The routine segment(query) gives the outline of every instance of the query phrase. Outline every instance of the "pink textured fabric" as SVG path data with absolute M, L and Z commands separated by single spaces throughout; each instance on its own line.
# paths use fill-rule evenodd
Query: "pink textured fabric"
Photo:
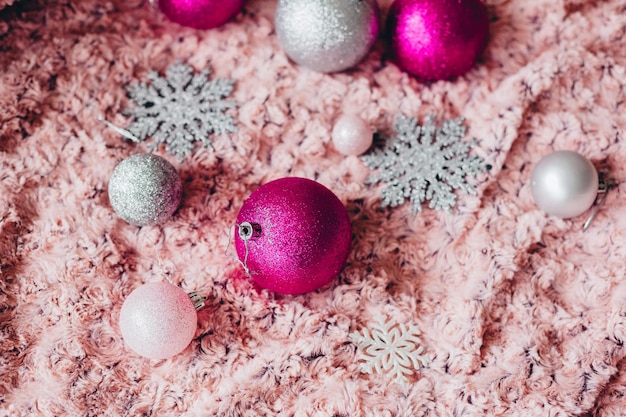
M 17 0 L 0 0 L 0 10 L 6 7 L 13 5 L 16 1 Z
M 528 181 L 534 164 L 545 154 L 558 149 L 576 150 L 618 179 L 626 179 L 626 121 L 624 109 L 626 85 L 623 1 L 539 0 L 489 0 L 491 37 L 482 59 L 469 73 L 454 82 L 420 83 L 389 63 L 381 41 L 362 64 L 347 73 L 324 75 L 293 65 L 280 50 L 273 28 L 274 0 L 250 0 L 233 22 L 211 32 L 186 29 L 166 21 L 148 2 L 137 0 L 63 0 L 3 9 L 0 20 L 0 415 L 7 416 L 538 416 L 623 416 L 626 412 L 626 203 L 623 185 L 612 193 L 588 232 L 580 231 L 585 216 L 565 221 L 545 216 L 532 202 Z M 106 184 L 117 161 L 146 148 L 123 140 L 96 120 L 100 113 L 121 127 L 129 123 L 121 113 L 128 104 L 123 85 L 145 79 L 148 69 L 162 70 L 179 59 L 199 69 L 209 64 L 217 76 L 238 78 L 236 89 L 238 134 L 214 138 L 214 150 L 198 149 L 177 166 L 185 184 L 182 205 L 171 221 L 159 227 L 132 227 L 116 217 L 107 199 Z M 262 183 L 288 175 L 314 178 L 335 192 L 348 208 L 354 233 L 353 250 L 339 279 L 316 292 L 299 296 L 278 296 L 255 288 L 245 276 L 231 247 L 226 255 L 227 235 L 245 198 Z M 478 196 L 460 196 L 457 210 L 450 215 L 426 209 L 415 217 L 407 207 L 380 209 L 379 189 L 365 184 L 368 171 L 356 157 L 342 157 L 329 143 L 334 119 L 344 111 L 357 112 L 376 129 L 387 133 L 399 111 L 413 116 L 466 117 L 479 154 L 494 168 L 477 179 Z M 142 283 L 163 280 L 164 275 L 187 291 L 196 290 L 208 295 L 206 308 L 199 312 L 197 334 L 189 347 L 171 360 L 144 360 L 125 348 L 117 323 L 123 299 Z M 361 374 L 357 349 L 347 335 L 368 325 L 377 313 L 418 326 L 433 362 L 401 387 L 381 375 Z

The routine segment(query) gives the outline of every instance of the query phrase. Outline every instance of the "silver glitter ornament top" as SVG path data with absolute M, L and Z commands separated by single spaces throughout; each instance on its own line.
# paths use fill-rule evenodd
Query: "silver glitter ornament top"
M 174 167 L 165 159 L 156 155 L 148 154 L 137 154 L 126 158 L 117 165 L 109 181 L 108 192 L 111 205 L 117 214 L 128 223 L 139 226 L 158 224 L 170 218 L 178 207 L 182 197 L 182 182 Z
M 461 141 L 467 131 L 463 125 L 464 118 L 446 120 L 440 128 L 435 127 L 433 116 L 428 118 L 421 127 L 416 119 L 401 115 L 395 123 L 396 136 L 388 139 L 384 149 L 360 157 L 370 169 L 376 169 L 377 173 L 370 176 L 368 183 L 382 182 L 387 184 L 382 193 L 383 206 L 396 206 L 404 203 L 407 199 L 411 201 L 414 212 L 420 212 L 422 203 L 430 199 L 429 208 L 448 211 L 456 204 L 455 189 L 460 189 L 469 194 L 476 194 L 474 188 L 466 182 L 466 177 L 476 174 L 487 169 L 482 158 L 468 155 L 469 151 L 474 146 L 474 141 Z
M 356 65 L 366 56 L 378 35 L 378 6 L 374 0 L 279 0 L 275 17 L 275 25 L 278 38 L 286 54 L 297 63 L 316 71 L 330 73 L 344 70 Z

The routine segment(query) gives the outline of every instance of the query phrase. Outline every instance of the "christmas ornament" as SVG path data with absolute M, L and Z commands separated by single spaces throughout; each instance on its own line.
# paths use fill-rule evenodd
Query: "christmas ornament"
M 584 156 L 572 151 L 557 151 L 542 158 L 533 170 L 531 178 L 531 192 L 537 205 L 548 214 L 563 218 L 575 217 L 585 212 L 594 204 L 599 188 L 599 176 L 594 166 Z
M 128 97 L 138 105 L 124 112 L 135 119 L 127 129 L 131 133 L 130 140 L 143 141 L 152 136 L 153 143 L 150 147 L 153 151 L 162 143 L 166 143 L 166 151 L 181 159 L 194 149 L 194 142 L 201 142 L 206 148 L 211 146 L 209 133 L 222 134 L 236 131 L 233 118 L 224 112 L 237 104 L 223 99 L 232 93 L 234 80 L 219 78 L 210 81 L 206 80 L 211 71 L 207 68 L 194 76 L 192 67 L 182 64 L 174 64 L 167 69 L 165 78 L 160 77 L 154 70 L 148 74 L 152 84 L 140 83 L 127 87 Z
M 161 157 L 151 154 L 136 154 L 125 159 L 117 165 L 109 181 L 108 188 L 109 200 L 116 213 L 128 223 L 139 226 L 158 224 L 170 218 L 178 207 L 182 197 L 182 182 L 175 169 L 168 161 Z
M 394 57 L 399 66 L 409 73 L 426 80 L 443 80 L 459 76 L 470 70 L 486 45 L 489 29 L 488 17 L 485 6 L 478 0 L 396 0 L 390 10 L 387 23 L 388 32 Z
M 329 189 L 314 181 L 302 178 L 283 178 L 268 183 L 258 188 L 244 203 L 237 217 L 238 232 L 235 236 L 235 245 L 240 260 L 246 271 L 260 286 L 279 293 L 290 294 L 299 294 L 315 290 L 328 283 L 337 276 L 345 263 L 350 251 L 351 243 L 351 226 L 347 211 L 339 199 Z
M 404 203 L 407 198 L 411 201 L 414 213 L 420 212 L 422 203 L 430 199 L 429 208 L 448 211 L 456 204 L 456 196 L 453 191 L 459 189 L 469 194 L 476 194 L 474 188 L 465 182 L 466 177 L 478 174 L 487 168 L 482 158 L 468 155 L 469 150 L 476 144 L 472 141 L 461 141 L 466 133 L 462 118 L 445 121 L 440 129 L 435 126 L 433 117 L 428 117 L 422 127 L 416 119 L 401 114 L 395 124 L 396 135 L 386 141 L 385 148 L 360 157 L 369 168 L 378 170 L 377 174 L 370 176 L 368 183 L 373 184 L 380 182 L 386 183 L 387 187 L 382 192 L 383 206 L 397 206 Z
M 359 155 L 365 152 L 372 144 L 373 138 L 373 134 L 372 130 L 364 120 L 355 115 L 342 115 L 335 124 L 332 133 L 332 140 L 335 147 L 339 152 L 345 155 Z
M 279 0 L 275 17 L 275 25 L 278 38 L 286 54 L 298 64 L 320 72 L 330 73 L 344 70 L 356 65 L 366 56 L 378 36 L 378 8 L 375 0 Z
M 126 344 L 139 355 L 152 359 L 166 359 L 179 353 L 187 347 L 195 334 L 197 323 L 197 310 L 204 306 L 205 298 L 195 293 L 186 294 L 183 290 L 173 284 L 161 282 L 155 282 L 142 285 L 133 291 L 123 303 L 120 313 L 119 324 L 122 335 Z
M 199 29 L 208 29 L 220 26 L 232 19 L 242 8 L 244 4 L 244 0 L 158 0 L 158 5 L 160 9 L 170 20 L 181 25 Z
M 357 344 L 360 349 L 363 359 L 361 366 L 363 372 L 371 374 L 375 372 L 381 374 L 389 372 L 395 377 L 395 381 L 400 384 L 405 384 L 409 382 L 408 377 L 421 367 L 429 366 L 432 361 L 431 356 L 424 353 L 424 349 L 421 345 L 420 332 L 416 326 L 403 323 L 396 323 L 386 320 L 379 314 L 371 326 L 371 331 L 366 327 L 362 328 L 362 333 L 354 332 L 350 334 L 350 339 Z

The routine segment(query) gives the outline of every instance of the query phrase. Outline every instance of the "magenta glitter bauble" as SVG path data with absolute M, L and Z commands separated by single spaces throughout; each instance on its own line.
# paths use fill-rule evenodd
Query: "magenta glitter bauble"
M 387 23 L 387 30 L 395 60 L 399 66 L 408 72 L 424 80 L 444 80 L 459 76 L 470 70 L 486 45 L 489 32 L 489 23 L 486 9 L 480 0 L 396 0 L 390 10 Z
M 143 285 L 134 290 L 125 300 L 120 312 L 119 326 L 125 342 L 131 349 L 140 355 L 152 359 L 163 359 L 171 357 L 185 349 L 191 341 L 195 333 L 197 324 L 197 313 L 191 298 L 181 288 L 169 283 L 155 282 Z
M 159 0 L 158 5 L 160 9 L 170 20 L 181 25 L 199 29 L 208 29 L 220 26 L 232 19 L 242 8 L 244 4 L 244 0 Z
M 337 196 L 324 186 L 312 180 L 292 177 L 275 180 L 260 187 L 245 201 L 237 217 L 239 232 L 235 236 L 235 245 L 240 260 L 247 268 L 252 279 L 259 285 L 272 291 L 284 294 L 300 294 L 318 289 L 336 278 L 343 267 L 350 252 L 352 236 L 350 220 L 346 209 Z M 248 237 L 246 241 L 241 236 L 247 233 Z

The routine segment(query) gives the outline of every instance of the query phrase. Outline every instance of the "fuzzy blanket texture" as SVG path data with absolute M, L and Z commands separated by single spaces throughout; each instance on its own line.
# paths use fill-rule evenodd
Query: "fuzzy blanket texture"
M 0 9 L 2 9 L 6 7 L 11 6 L 14 2 L 15 4 L 15 0 L 0 0 Z
M 422 84 L 391 63 L 382 38 L 362 64 L 347 72 L 325 75 L 296 66 L 282 52 L 274 31 L 275 0 L 249 0 L 241 14 L 220 29 L 201 31 L 183 28 L 168 21 L 145 0 L 23 0 L 11 5 L 3 0 L 0 15 L 0 416 L 538 416 L 626 416 L 626 203 L 623 186 L 616 187 L 586 233 L 581 227 L 587 215 L 565 221 L 545 215 L 533 202 L 529 187 L 530 172 L 541 157 L 560 148 L 578 151 L 615 179 L 626 179 L 626 47 L 626 5 L 623 0 L 488 0 L 491 36 L 485 52 L 473 70 L 457 80 Z M 183 202 L 173 218 L 160 226 L 134 227 L 119 218 L 108 203 L 107 182 L 117 162 L 147 147 L 126 140 L 97 120 L 100 114 L 122 128 L 131 122 L 122 112 L 131 105 L 124 86 L 146 80 L 149 70 L 163 71 L 175 61 L 213 70 L 212 76 L 237 79 L 232 98 L 241 105 L 233 111 L 238 133 L 213 137 L 213 150 L 200 147 L 181 161 L 159 151 L 177 167 L 184 184 Z M 336 281 L 315 292 L 298 296 L 282 296 L 257 288 L 244 274 L 226 237 L 243 202 L 260 185 L 287 175 L 314 179 L 330 188 L 347 206 L 353 229 L 353 246 L 347 264 Z M 356 111 L 379 132 L 389 133 L 398 114 L 443 119 L 464 116 L 477 153 L 493 168 L 472 180 L 478 195 L 459 194 L 458 205 L 450 214 L 426 208 L 415 216 L 408 205 L 381 209 L 380 186 L 366 184 L 369 170 L 357 157 L 343 157 L 331 145 L 330 130 L 343 111 Z M 156 361 L 141 358 L 126 348 L 117 325 L 122 302 L 134 288 L 166 277 L 186 290 L 207 294 L 207 306 L 198 313 L 198 329 L 190 347 L 171 359 Z M 372 327 L 378 317 L 419 328 L 422 349 L 433 359 L 399 384 L 387 373 L 364 373 L 364 355 L 350 335 Z M 380 2 L 383 13 L 391 2 Z

